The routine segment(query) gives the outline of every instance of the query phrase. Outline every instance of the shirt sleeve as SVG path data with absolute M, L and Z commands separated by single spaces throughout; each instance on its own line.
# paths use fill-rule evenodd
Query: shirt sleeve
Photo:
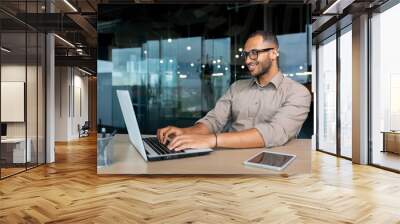
M 283 145 L 291 139 L 297 136 L 308 114 L 310 109 L 311 99 L 311 95 L 309 91 L 302 85 L 298 84 L 296 89 L 294 87 L 287 97 L 287 99 L 271 120 L 272 121 L 260 123 L 255 125 L 255 127 L 262 136 L 264 141 L 265 147 L 271 147 Z
M 207 113 L 207 115 L 195 122 L 197 123 L 201 123 L 205 124 L 208 129 L 211 133 L 216 133 L 221 132 L 229 120 L 231 116 L 231 109 L 235 83 L 233 83 L 227 91 L 217 102 L 215 106 L 212 110 Z

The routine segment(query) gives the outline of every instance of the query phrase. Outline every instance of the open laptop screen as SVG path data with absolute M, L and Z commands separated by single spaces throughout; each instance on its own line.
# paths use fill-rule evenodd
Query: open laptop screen
M 117 95 L 125 122 L 126 126 L 129 136 L 130 141 L 139 152 L 145 161 L 147 161 L 147 158 L 145 150 L 140 131 L 134 110 L 131 100 L 129 92 L 126 90 L 117 90 Z

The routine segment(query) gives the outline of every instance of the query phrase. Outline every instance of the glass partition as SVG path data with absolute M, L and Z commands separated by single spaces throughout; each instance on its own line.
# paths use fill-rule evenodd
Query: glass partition
M 45 69 L 44 67 L 46 58 L 45 45 L 46 44 L 45 35 L 31 26 L 9 15 L 0 12 L 0 39 L 1 55 L 0 59 L 1 103 L 1 132 L 0 157 L 0 178 L 6 177 L 36 166 L 45 162 Z M 31 13 L 39 13 L 43 12 L 44 1 L 29 1 L 9 2 L 0 2 L 0 7 L 11 7 L 18 11 L 17 17 L 21 18 L 25 18 L 25 12 Z
M 213 108 L 216 102 L 235 80 L 249 78 L 244 62 L 238 57 L 249 34 L 257 30 L 266 29 L 277 34 L 280 45 L 280 67 L 285 75 L 307 86 L 311 84 L 311 69 L 309 21 L 309 7 L 304 5 L 222 4 L 192 4 L 188 5 L 160 4 L 138 4 L 136 5 L 99 5 L 98 24 L 98 130 L 105 128 L 110 130 L 117 129 L 122 133 L 126 132 L 123 119 L 116 96 L 116 90 L 121 89 L 129 90 L 140 128 L 143 134 L 154 134 L 158 128 L 168 125 L 187 126 L 191 125 Z M 306 138 L 310 138 L 312 133 L 312 119 L 308 119 L 311 125 L 303 125 L 311 130 L 304 130 L 299 134 Z
M 27 80 L 26 97 L 27 124 L 27 143 L 28 141 L 27 149 L 30 153 L 30 159 L 27 164 L 27 168 L 33 167 L 37 165 L 37 156 L 38 142 L 37 136 L 38 128 L 37 130 L 38 122 L 37 118 L 38 116 L 38 102 L 37 100 L 38 96 L 37 94 L 38 90 L 37 86 L 38 82 L 38 65 L 37 67 L 38 59 L 38 47 L 37 49 L 38 41 L 38 36 L 36 32 L 27 32 L 27 72 L 26 76 Z
M 26 83 L 27 79 L 27 70 L 26 59 L 27 61 L 26 40 L 26 32 L 18 33 L 1 33 L 1 39 L 2 53 L 1 60 L 1 118 L 2 130 L 1 151 L 2 171 L 1 169 L 2 178 L 22 171 L 26 170 L 26 162 L 31 162 L 31 152 L 30 147 L 31 141 L 27 141 L 26 104 L 26 95 L 27 87 Z
M 340 150 L 341 155 L 348 158 L 352 158 L 352 33 L 351 26 L 342 31 L 340 38 L 340 123 L 340 141 L 341 145 Z
M 336 36 L 333 36 L 319 45 L 317 55 L 318 53 L 318 100 L 318 137 L 318 149 L 327 152 L 336 154 L 337 143 L 336 138 L 337 129 L 336 120 L 336 100 L 337 95 L 336 86 L 336 79 L 337 75 L 336 68 Z
M 400 34 L 396 28 L 400 19 L 400 3 L 379 14 L 374 14 L 371 20 L 371 39 L 372 43 L 371 54 L 371 65 L 372 69 L 371 76 L 371 96 L 370 101 L 371 107 L 370 116 L 371 124 L 370 129 L 372 145 L 371 158 L 372 164 L 395 170 L 400 171 L 400 102 L 398 97 L 400 94 L 400 65 L 398 61 L 398 53 L 400 49 L 398 42 Z
M 46 39 L 44 33 L 38 33 L 38 53 L 37 76 L 37 116 L 38 114 L 37 121 L 37 127 L 38 131 L 37 136 L 37 161 L 38 165 L 45 163 L 46 155 L 45 140 L 45 128 L 46 120 L 45 122 L 46 114 L 45 102 L 46 96 L 45 97 L 46 91 L 45 89 L 46 87 L 45 81 L 46 82 L 45 68 L 46 62 Z

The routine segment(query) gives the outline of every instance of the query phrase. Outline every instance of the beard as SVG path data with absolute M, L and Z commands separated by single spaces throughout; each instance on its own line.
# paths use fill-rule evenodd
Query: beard
M 258 78 L 263 75 L 267 73 L 268 73 L 271 68 L 272 64 L 272 60 L 268 60 L 263 63 L 259 62 L 256 62 L 256 64 L 260 66 L 260 71 L 259 71 L 252 75 L 253 77 Z

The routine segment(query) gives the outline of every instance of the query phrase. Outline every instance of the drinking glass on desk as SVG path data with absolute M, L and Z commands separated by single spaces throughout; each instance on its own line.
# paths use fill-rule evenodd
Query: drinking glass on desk
M 113 138 L 116 132 L 117 131 L 115 131 L 112 133 L 104 133 L 98 134 L 97 139 L 97 166 L 100 167 L 106 166 L 111 164 L 112 162 L 113 139 Z

